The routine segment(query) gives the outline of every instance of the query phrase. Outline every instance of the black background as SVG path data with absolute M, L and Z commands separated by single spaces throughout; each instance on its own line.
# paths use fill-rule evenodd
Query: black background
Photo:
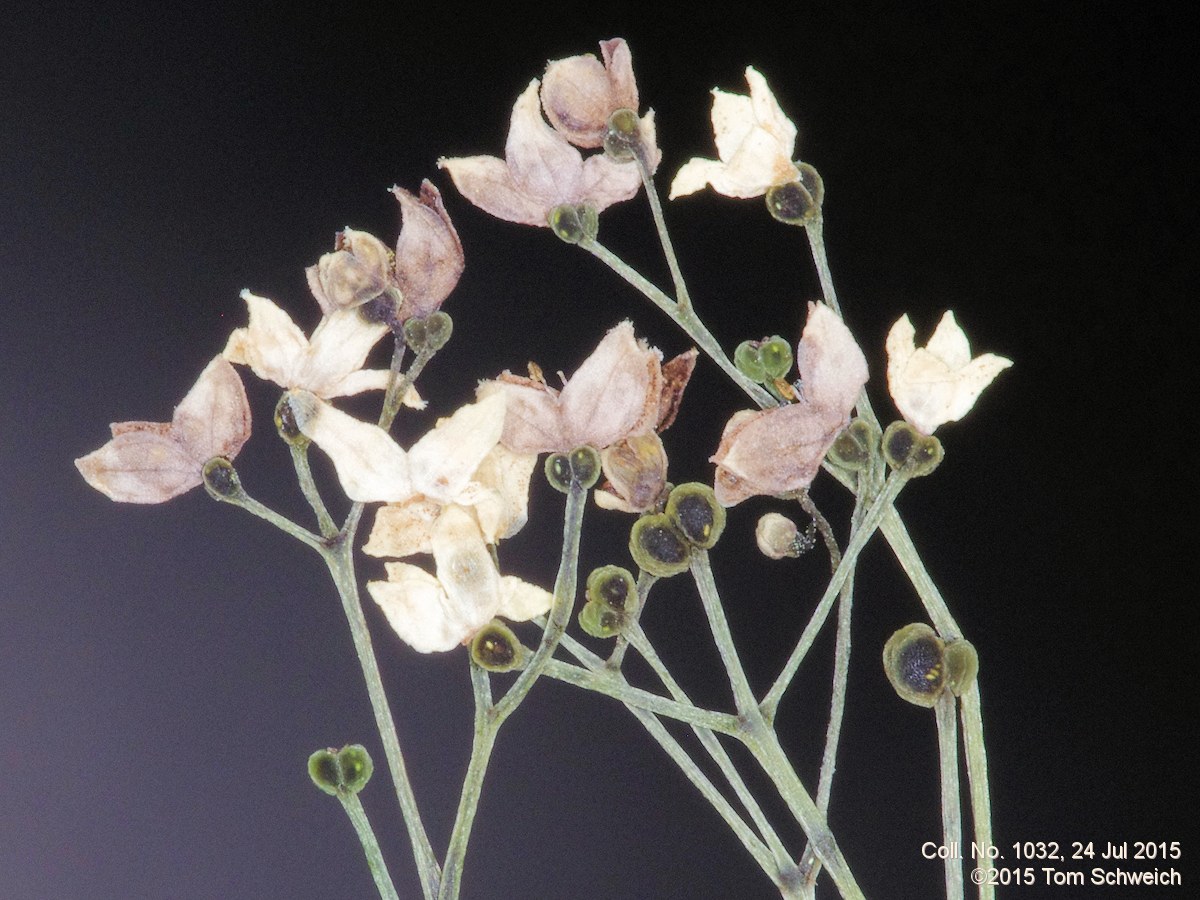
M 0 770 L 0 898 L 369 897 L 374 889 L 342 811 L 310 785 L 303 762 L 315 747 L 363 741 L 381 766 L 365 797 L 403 898 L 419 894 L 346 627 L 319 560 L 268 527 L 196 491 L 156 508 L 113 504 L 83 484 L 70 462 L 105 441 L 110 420 L 164 419 L 245 314 L 240 288 L 275 298 L 309 329 L 318 317 L 302 274 L 346 224 L 394 239 L 399 216 L 387 187 L 439 183 L 467 251 L 467 273 L 447 304 L 456 334 L 422 381 L 432 409 L 400 424 L 404 442 L 471 395 L 476 380 L 536 359 L 547 373 L 573 370 L 606 329 L 625 317 L 670 356 L 688 345 L 664 318 L 591 258 L 540 230 L 501 222 L 467 205 L 434 167 L 437 156 L 502 152 L 511 102 L 547 60 L 595 50 L 598 39 L 629 39 L 644 105 L 657 110 L 663 184 L 688 157 L 712 154 L 708 88 L 744 91 L 743 67 L 758 66 L 801 129 L 800 155 L 825 175 L 828 250 L 846 314 L 872 366 L 872 399 L 885 417 L 883 336 L 904 311 L 923 335 L 952 307 L 976 349 L 1014 359 L 966 420 L 941 430 L 948 457 L 934 478 L 911 485 L 897 504 L 965 631 L 978 648 L 998 841 L 1177 841 L 1194 802 L 1194 559 L 1191 412 L 1196 196 L 1182 24 L 1166 10 L 1073 14 L 966 4 L 802 4 L 770 13 L 746 3 L 711 13 L 617 3 L 524 10 L 330 5 L 317 14 L 254 3 L 25 5 L 4 23 L 0 73 Z M 774 892 L 714 814 L 619 705 L 544 681 L 502 733 L 470 847 L 465 897 L 771 897 Z M 850 701 L 831 824 L 869 897 L 936 897 L 942 869 L 919 852 L 939 832 L 933 717 L 891 695 L 876 661 L 886 635 L 922 613 L 885 544 L 865 552 L 857 597 Z M 770 221 L 759 203 L 703 194 L 669 203 L 667 214 L 698 307 L 726 345 L 776 332 L 795 340 L 817 287 L 800 233 Z M 367 609 L 418 794 L 436 847 L 445 847 L 470 743 L 470 694 L 464 652 L 419 657 Z M 754 557 L 752 523 L 779 503 L 751 501 L 734 510 L 715 563 L 736 637 L 757 687 L 766 688 L 799 633 L 825 570 L 819 555 L 769 566 Z M 693 593 L 680 582 L 657 591 L 644 623 L 679 678 L 710 706 L 728 702 Z M 702 362 L 668 442 L 674 480 L 706 479 L 723 422 L 744 403 L 712 365 Z M 812 785 L 827 714 L 828 638 L 782 708 L 780 735 Z M 251 492 L 298 518 L 305 513 L 269 424 L 272 389 L 251 386 L 258 431 L 237 462 Z M 538 483 L 530 526 L 503 548 L 507 568 L 548 585 L 556 564 L 561 497 Z M 600 237 L 664 286 L 668 280 L 641 199 L 605 212 Z M 586 519 L 584 568 L 624 558 L 626 518 L 598 512 Z M 1184 889 L 1011 888 L 1002 897 L 1186 896 Z M 824 475 L 812 493 L 845 535 L 846 493 Z M 1179 867 L 1190 884 L 1196 847 L 1186 843 Z

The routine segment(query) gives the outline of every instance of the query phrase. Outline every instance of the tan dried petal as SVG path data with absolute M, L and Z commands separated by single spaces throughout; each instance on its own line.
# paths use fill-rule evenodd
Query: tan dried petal
M 955 320 L 952 311 L 946 311 L 926 347 L 915 347 L 915 332 L 907 314 L 894 324 L 887 337 L 889 390 L 898 409 L 906 420 L 921 432 L 931 434 L 941 424 L 958 420 L 971 409 L 980 394 L 1000 372 L 1012 365 L 1012 360 L 989 353 L 972 359 L 966 336 Z
M 374 557 L 398 559 L 419 553 L 432 553 L 431 539 L 434 524 L 442 509 L 442 504 L 424 497 L 413 497 L 401 502 L 388 504 L 379 507 L 369 539 L 363 546 L 363 552 Z
M 807 321 L 796 352 L 796 365 L 802 381 L 801 389 L 805 400 L 814 405 L 824 406 L 848 416 L 868 378 L 868 369 L 865 357 L 840 316 L 823 303 L 809 303 Z
M 89 484 L 115 501 L 142 503 L 163 502 L 201 484 L 203 464 L 215 456 L 234 458 L 249 437 L 251 426 L 250 409 L 241 380 L 231 365 L 221 357 L 215 357 L 209 364 L 174 412 L 171 423 L 129 422 L 111 424 L 112 440 L 99 449 L 75 461 L 76 466 Z
M 616 164 L 600 153 L 587 159 L 542 118 L 538 96 L 539 83 L 535 78 L 518 99 L 513 108 L 504 160 L 486 156 L 438 159 L 439 167 L 447 170 L 461 193 L 472 203 L 499 218 L 524 224 L 547 227 L 549 212 L 558 205 L 587 203 L 599 211 L 614 203 L 631 198 L 641 188 L 636 166 Z
M 662 388 L 661 353 L 635 338 L 632 323 L 624 321 L 611 330 L 565 385 L 559 397 L 559 405 L 562 412 L 564 436 L 571 442 L 569 449 L 586 444 L 603 449 L 627 436 L 652 430 L 657 423 Z
M 395 276 L 404 297 L 401 318 L 426 316 L 438 309 L 457 284 L 464 269 L 464 255 L 460 239 L 444 207 L 439 190 L 428 180 L 423 180 L 418 197 L 397 186 L 391 189 L 400 204 L 403 222 L 396 249 Z
M 602 64 L 594 55 L 586 54 L 548 63 L 541 91 L 542 104 L 547 117 L 554 128 L 576 146 L 592 148 L 602 147 L 610 115 L 618 109 L 638 109 L 638 97 L 629 48 L 624 40 L 618 38 L 600 43 L 604 59 Z
M 695 368 L 698 351 L 693 348 L 662 365 L 663 386 L 656 429 L 659 432 L 665 431 L 674 421 L 682 401 L 682 396 Z
M 645 512 L 654 508 L 665 491 L 668 462 L 664 446 L 656 433 L 649 433 L 631 436 L 603 450 L 601 454 L 603 474 L 609 480 L 595 495 L 597 504 L 605 508 L 634 513 Z
M 845 419 L 831 416 L 825 408 L 796 403 L 761 411 L 743 411 L 736 414 L 727 425 L 717 452 L 710 460 L 718 464 L 715 490 L 718 501 L 727 507 L 754 495 L 776 495 L 807 487 L 815 476 L 829 446 L 845 424 Z
M 335 251 L 322 256 L 316 265 L 305 269 L 310 289 L 325 314 L 329 314 L 336 310 L 358 306 L 379 296 L 391 281 L 391 257 L 385 243 L 366 232 L 347 228 L 337 234 L 335 241 Z

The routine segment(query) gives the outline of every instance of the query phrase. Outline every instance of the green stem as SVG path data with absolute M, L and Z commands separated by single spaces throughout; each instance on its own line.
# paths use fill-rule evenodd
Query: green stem
M 830 714 L 818 783 L 816 802 L 821 813 L 827 817 L 830 804 L 833 781 L 846 702 L 849 662 L 851 646 L 851 625 L 854 577 L 852 573 L 843 585 L 838 602 L 838 616 L 830 710 Z M 801 856 L 801 869 L 808 884 L 815 884 L 820 865 L 810 845 Z
M 274 526 L 285 533 L 312 548 L 324 552 L 324 542 L 320 537 L 249 496 L 239 484 L 237 493 L 227 496 L 210 495 L 221 501 L 237 506 Z
M 864 900 L 864 896 L 830 830 L 825 817 L 818 809 L 794 771 L 774 732 L 768 726 L 755 710 L 741 738 L 773 783 L 797 822 L 801 825 L 814 851 L 838 888 L 844 900 Z
M 955 703 L 954 695 L 948 690 L 941 693 L 935 706 L 938 737 L 943 835 L 942 846 L 951 851 L 962 847 L 962 831 L 958 766 L 958 744 Z M 947 900 L 964 900 L 963 870 L 961 856 L 954 852 L 947 852 L 944 862 L 946 893 Z
M 663 697 L 633 686 L 607 667 L 597 672 L 552 659 L 545 666 L 544 675 L 589 690 L 609 696 L 620 701 L 627 706 L 677 720 L 701 729 L 734 735 L 739 731 L 738 720 L 731 715 L 703 709 Z
M 420 877 L 423 895 L 428 900 L 436 896 L 441 875 L 437 860 L 422 821 L 414 792 L 408 775 L 360 600 L 353 565 L 352 549 L 349 541 L 337 541 L 331 547 L 322 547 L 322 553 L 341 599 L 365 681 L 386 757 Z
M 666 225 L 660 196 L 653 181 L 647 157 L 645 144 L 640 140 L 635 143 L 633 150 L 635 163 L 638 167 L 639 171 L 655 224 L 658 235 L 674 284 L 679 309 L 691 309 L 691 302 Z
M 706 751 L 717 765 L 770 848 L 782 873 L 796 868 L 780 839 L 722 745 L 712 732 L 702 728 L 694 727 L 694 731 Z M 639 624 L 635 623 L 629 627 L 630 642 L 649 665 L 674 699 L 682 703 L 691 704 L 690 699 L 668 670 Z
M 493 715 L 494 708 L 491 704 L 490 678 L 487 672 L 472 662 L 471 673 L 475 705 L 475 729 L 470 760 L 464 780 L 437 898 L 441 900 L 457 900 L 461 887 L 462 874 L 470 835 L 477 812 L 485 776 L 500 725 Z
M 578 245 L 598 258 L 650 300 L 678 324 L 701 349 L 744 391 L 762 408 L 770 408 L 779 404 L 759 385 L 742 373 L 729 359 L 715 338 L 690 307 L 682 307 L 626 263 L 594 239 Z
M 690 567 L 718 650 L 730 681 L 739 716 L 745 717 L 757 710 L 757 703 L 736 649 L 713 576 L 707 551 L 700 548 L 693 548 Z
M 338 530 L 321 497 L 313 477 L 308 457 L 309 442 L 305 440 L 302 444 L 288 442 L 290 452 L 301 490 L 310 507 L 316 516 L 322 536 L 328 539 L 337 534 Z
M 710 804 L 762 869 L 780 889 L 784 897 L 792 897 L 787 891 L 787 879 L 781 871 L 778 863 L 767 848 L 679 743 L 653 714 L 626 704 L 627 708 L 655 741 L 663 748 L 684 775 Z M 583 665 L 594 672 L 606 668 L 606 662 L 568 635 L 563 637 L 562 646 Z
M 636 587 L 637 593 L 637 608 L 630 617 L 635 626 L 638 621 L 648 599 L 649 591 L 659 578 L 644 571 L 639 571 Z M 609 669 L 620 670 L 630 642 L 626 633 L 622 632 L 616 636 L 613 650 L 606 664 Z
M 784 692 L 791 682 L 800 664 L 822 627 L 839 592 L 853 571 L 859 554 L 882 521 L 895 498 L 908 479 L 902 472 L 893 472 L 882 491 L 874 500 L 851 537 L 836 571 L 792 653 L 780 674 L 762 701 L 761 708 L 768 721 L 773 720 Z
M 974 681 L 960 698 L 960 702 L 965 752 L 970 789 L 975 845 L 985 852 L 993 844 L 987 762 L 983 731 L 983 722 L 978 682 Z M 979 887 L 979 900 L 994 900 L 994 885 L 986 877 Z M 975 856 L 975 865 L 986 872 L 993 864 L 981 854 Z
M 396 890 L 389 874 L 378 842 L 357 794 L 339 795 L 339 798 L 360 840 L 372 875 L 382 900 L 399 900 Z
M 946 602 L 933 582 L 921 559 L 901 518 L 893 508 L 885 513 L 881 525 L 881 530 L 891 546 L 895 555 L 917 592 L 932 622 L 944 641 L 951 641 L 962 637 L 961 631 Z
M 403 344 L 397 339 L 397 349 L 394 355 L 392 371 L 378 425 L 385 430 L 389 430 L 403 402 L 405 396 L 427 364 L 437 352 L 423 349 L 417 353 L 412 363 L 402 377 L 398 374 L 397 366 L 403 353 Z
M 573 480 L 567 495 L 560 564 L 555 584 L 553 603 L 539 646 L 510 689 L 493 707 L 495 719 L 498 725 L 508 718 L 522 701 L 544 669 L 564 635 L 575 600 L 581 527 L 587 492 L 578 482 Z
M 757 705 L 735 649 L 712 574 L 706 550 L 693 549 L 691 568 L 720 654 L 730 679 L 737 707 L 744 724 L 740 737 L 772 780 L 807 836 L 815 852 L 827 869 L 845 898 L 861 898 L 862 894 L 822 814 L 804 788 Z

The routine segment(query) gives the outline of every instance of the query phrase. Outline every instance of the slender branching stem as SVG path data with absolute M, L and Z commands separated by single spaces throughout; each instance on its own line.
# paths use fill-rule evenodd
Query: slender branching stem
M 908 479 L 902 472 L 893 472 L 889 477 L 885 487 L 875 499 L 852 534 L 836 571 L 792 653 L 780 674 L 762 701 L 761 708 L 768 721 L 773 721 L 780 701 L 803 659 L 814 641 L 843 585 L 850 576 L 856 564 L 858 556 L 890 508 L 893 501 Z
M 721 743 L 712 732 L 695 726 L 694 731 L 706 751 L 718 766 L 775 857 L 777 865 L 783 870 L 790 870 L 796 866 L 770 822 Z M 635 623 L 628 628 L 630 643 L 646 661 L 674 699 L 682 703 L 692 703 L 687 695 L 669 671 L 640 625 Z
M 958 741 L 955 697 L 950 691 L 943 691 L 934 705 L 938 736 L 943 837 L 942 844 L 948 851 L 944 860 L 944 868 L 947 900 L 963 900 L 964 896 L 962 857 L 952 851 L 962 846 L 961 803 L 958 764 Z
M 757 703 L 733 641 L 732 634 L 718 592 L 707 551 L 700 548 L 693 548 L 690 566 L 715 642 L 728 676 L 739 715 L 745 717 L 757 710 Z
M 387 869 L 383 854 L 358 795 L 354 793 L 338 794 L 343 807 L 361 842 L 368 865 L 382 900 L 400 900 Z
M 502 723 L 517 707 L 527 694 L 551 658 L 563 636 L 571 615 L 576 593 L 580 538 L 583 514 L 586 503 L 587 491 L 576 481 L 572 481 L 567 497 L 560 564 L 554 588 L 553 603 L 538 648 L 509 690 L 493 707 L 493 714 L 497 724 Z
M 438 893 L 438 900 L 458 900 L 469 839 L 480 801 L 484 780 L 500 725 L 493 715 L 489 674 L 472 661 L 471 675 L 475 706 L 475 726 L 470 760 L 464 780 Z
M 429 900 L 437 896 L 440 869 L 422 820 L 414 792 L 407 771 L 359 596 L 358 586 L 353 566 L 352 548 L 350 542 L 338 542 L 331 546 L 322 548 L 322 553 L 338 591 L 351 632 L 356 652 L 366 683 L 371 704 L 419 873 L 424 897 Z
M 667 229 L 660 196 L 653 179 L 644 142 L 638 140 L 633 149 L 635 163 L 639 171 L 655 224 L 657 233 L 673 280 L 678 304 L 681 309 L 691 309 L 691 300 Z
M 642 709 L 625 704 L 627 708 L 655 741 L 665 750 L 679 769 L 709 803 L 763 870 L 779 886 L 784 897 L 792 897 L 787 891 L 787 879 L 774 856 L 674 737 L 667 730 L 656 716 Z M 607 668 L 605 662 L 568 635 L 562 639 L 562 646 L 584 666 L 594 672 Z
M 640 709 L 680 721 L 698 728 L 733 735 L 737 733 L 739 724 L 736 718 L 728 714 L 703 709 L 663 697 L 633 686 L 606 666 L 602 671 L 594 672 L 582 667 L 552 659 L 547 662 L 544 671 L 545 676 L 612 697 L 630 707 Z
M 326 540 L 337 534 L 338 530 L 320 494 L 313 477 L 308 457 L 309 442 L 305 441 L 301 444 L 289 442 L 289 448 L 301 491 L 317 519 L 321 534 Z
M 986 872 L 993 864 L 983 855 L 992 844 L 990 797 L 987 760 L 984 741 L 981 703 L 978 682 L 974 681 L 963 693 L 959 700 L 971 801 L 975 845 L 983 852 L 975 855 L 975 865 Z M 994 900 L 994 885 L 990 879 L 985 877 L 980 884 L 978 896 L 982 900 Z
M 598 258 L 650 300 L 678 324 L 699 347 L 744 391 L 762 408 L 777 406 L 777 402 L 759 385 L 740 372 L 728 357 L 715 338 L 690 307 L 683 308 L 652 283 L 605 247 L 594 240 L 581 242 L 580 246 Z

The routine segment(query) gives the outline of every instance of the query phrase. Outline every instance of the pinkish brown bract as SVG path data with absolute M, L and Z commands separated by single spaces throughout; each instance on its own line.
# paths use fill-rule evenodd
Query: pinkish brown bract
M 602 450 L 631 435 L 648 433 L 659 427 L 666 417 L 673 415 L 690 370 L 687 365 L 674 365 L 670 382 L 665 377 L 660 352 L 634 336 L 632 324 L 625 320 L 610 331 L 559 392 L 542 382 L 505 372 L 497 379 L 481 383 L 478 394 L 481 398 L 501 390 L 507 398 L 507 413 L 501 443 L 520 453 L 565 452 L 587 444 Z
M 251 434 L 251 414 L 243 384 L 231 364 L 219 356 L 211 361 L 175 411 L 170 423 L 142 422 L 124 422 L 111 424 L 112 440 L 97 450 L 75 461 L 75 465 L 89 484 L 115 501 L 137 503 L 161 503 L 200 485 L 204 463 L 215 457 L 234 458 Z
M 547 227 L 549 214 L 556 206 L 586 204 L 599 211 L 636 195 L 641 184 L 637 167 L 631 163 L 617 163 L 601 153 L 586 158 L 542 118 L 538 96 L 539 82 L 534 78 L 515 103 L 512 114 L 505 159 L 489 156 L 438 159 L 438 166 L 448 171 L 456 186 L 467 200 L 496 217 L 520 224 Z M 653 134 L 644 134 L 643 139 L 653 140 Z
M 825 305 L 810 303 L 808 320 L 795 354 L 801 379 L 798 401 L 768 410 L 737 412 L 726 426 L 717 452 L 710 460 L 718 464 L 714 489 L 719 502 L 729 507 L 755 495 L 779 495 L 809 486 L 831 444 L 846 424 L 868 374 L 864 356 L 840 317 Z

